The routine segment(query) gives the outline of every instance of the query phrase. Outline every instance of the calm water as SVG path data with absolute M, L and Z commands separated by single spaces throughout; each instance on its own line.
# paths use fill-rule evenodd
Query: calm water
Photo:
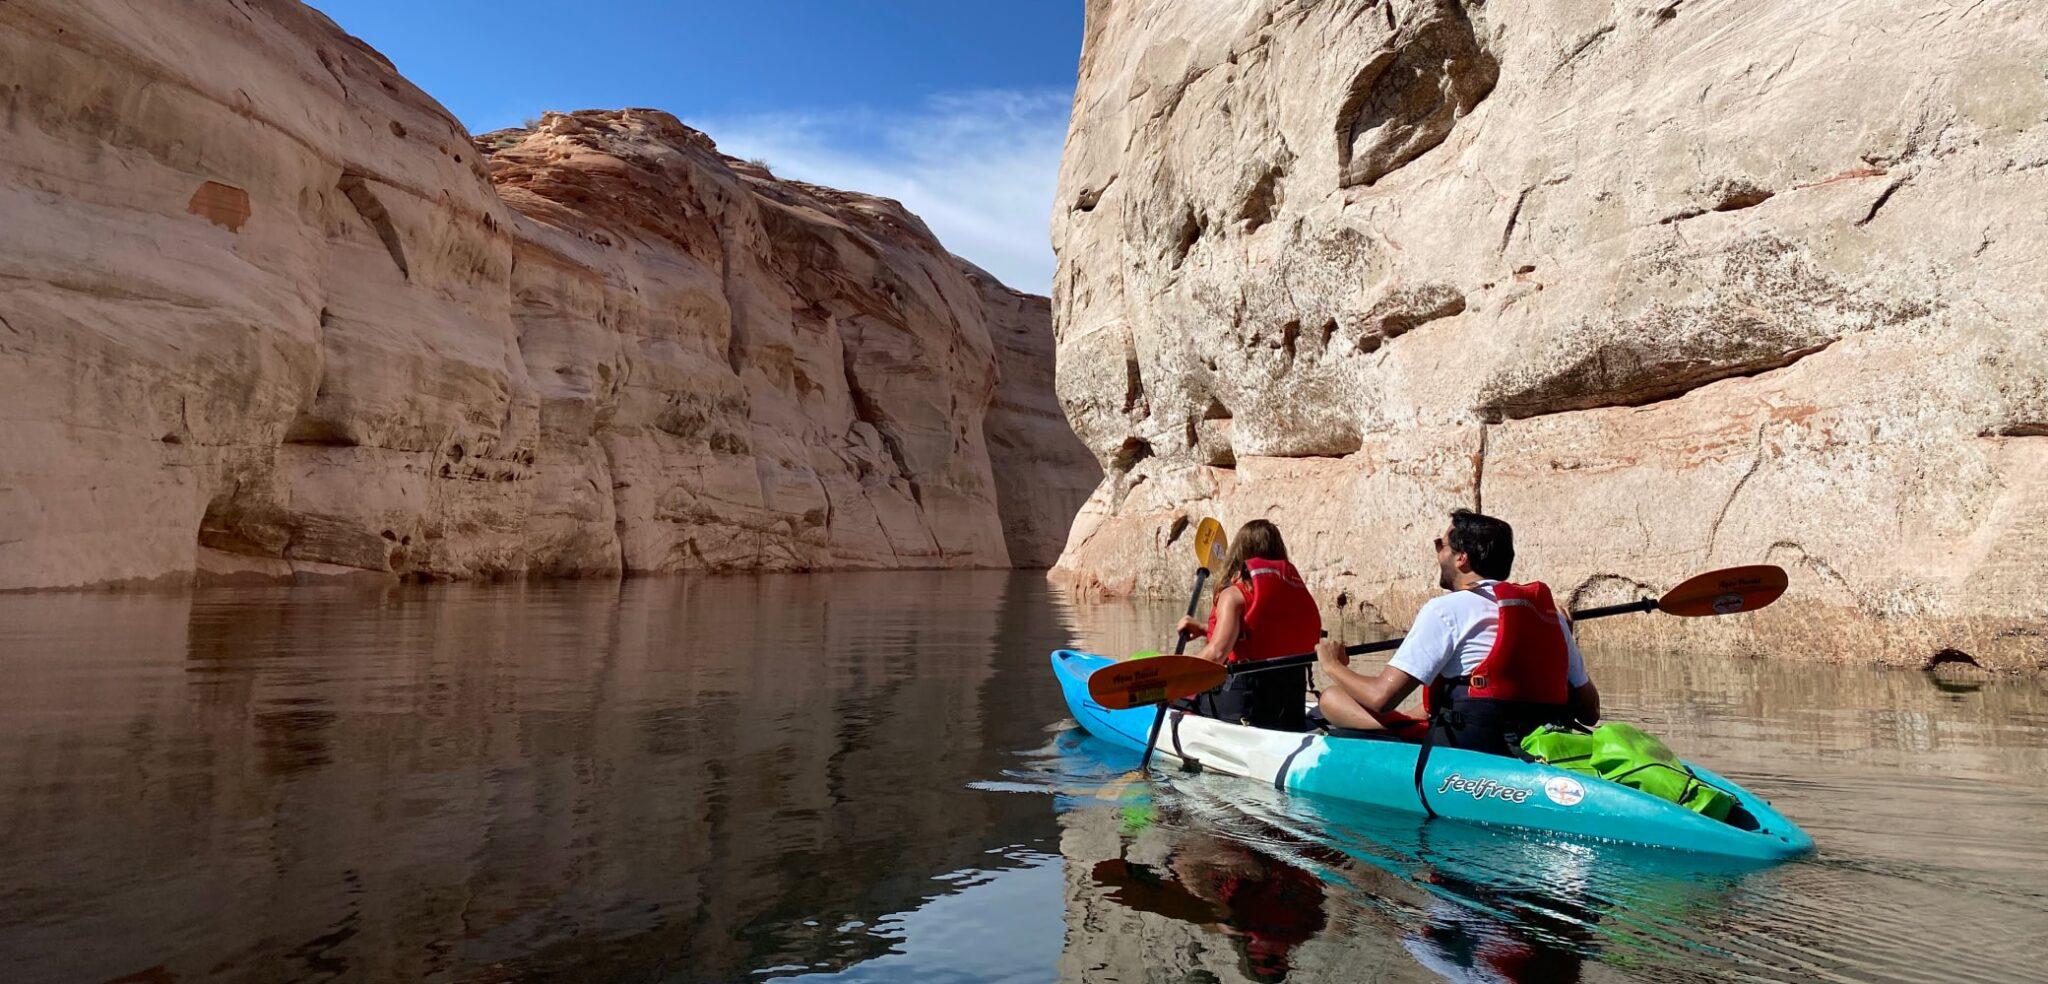
M 205 591 L 196 594 L 0 596 L 0 978 L 10 981 L 187 980 L 1088 980 L 2042 980 L 2048 941 L 2048 690 L 2026 680 L 1939 686 L 1922 675 L 1609 652 L 1590 654 L 1609 708 L 1769 797 L 1820 841 L 1814 859 L 1762 870 L 1490 832 L 1283 796 L 1258 783 L 1216 776 L 1132 777 L 1133 759 L 1072 731 L 1045 662 L 1050 648 L 1150 649 L 1176 613 L 1165 607 L 1077 606 L 1055 596 L 1034 573 L 913 573 L 545 585 Z

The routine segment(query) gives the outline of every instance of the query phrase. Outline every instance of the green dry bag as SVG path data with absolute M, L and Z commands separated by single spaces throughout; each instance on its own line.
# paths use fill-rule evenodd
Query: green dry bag
M 1729 792 L 1703 782 L 1661 741 L 1630 724 L 1618 722 L 1600 725 L 1589 734 L 1544 726 L 1522 740 L 1521 747 L 1532 758 L 1557 768 L 1612 781 L 1681 805 L 1716 820 L 1726 820 L 1736 801 Z

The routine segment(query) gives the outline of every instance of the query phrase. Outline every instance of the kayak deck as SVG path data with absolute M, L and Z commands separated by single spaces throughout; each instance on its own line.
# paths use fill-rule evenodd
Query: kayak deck
M 1700 779 L 1735 795 L 1744 825 L 1714 820 L 1670 802 L 1620 784 L 1514 758 L 1439 746 L 1431 750 L 1423 780 L 1429 806 L 1438 816 L 1470 822 L 1527 828 L 1662 848 L 1767 860 L 1790 858 L 1812 851 L 1812 838 L 1759 797 L 1703 767 L 1687 762 Z M 1276 788 L 1423 814 L 1414 774 L 1421 746 L 1396 740 L 1336 737 L 1258 729 L 1175 711 L 1161 731 L 1156 756 L 1200 763 L 1201 768 L 1272 783 Z M 1141 751 L 1155 714 L 1154 707 L 1108 710 L 1088 698 L 1087 675 L 1116 661 L 1094 654 L 1062 649 L 1051 657 L 1071 714 L 1082 727 L 1102 740 Z

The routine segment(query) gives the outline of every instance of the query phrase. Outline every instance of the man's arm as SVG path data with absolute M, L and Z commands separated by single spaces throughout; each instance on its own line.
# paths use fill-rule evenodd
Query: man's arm
M 1597 724 L 1600 718 L 1600 697 L 1596 686 L 1589 680 L 1583 684 L 1572 688 L 1569 700 L 1570 712 L 1574 719 L 1590 726 Z
M 1375 718 L 1380 718 L 1396 709 L 1420 686 L 1420 682 L 1409 674 L 1390 665 L 1371 677 L 1364 676 L 1349 667 L 1343 644 L 1335 640 L 1324 640 L 1316 647 L 1320 665 L 1335 686 Z
M 1600 715 L 1600 697 L 1585 666 L 1583 655 L 1577 645 L 1571 622 L 1567 615 L 1560 611 L 1559 622 L 1564 632 L 1568 656 L 1567 681 L 1571 688 L 1568 703 L 1569 711 L 1574 719 L 1590 726 L 1598 723 Z

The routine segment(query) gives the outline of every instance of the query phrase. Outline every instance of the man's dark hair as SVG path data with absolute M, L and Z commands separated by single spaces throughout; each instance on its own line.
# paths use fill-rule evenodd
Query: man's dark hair
M 1510 576 L 1515 555 L 1511 525 L 1504 521 L 1461 508 L 1450 512 L 1451 528 L 1448 544 L 1451 550 L 1467 554 L 1472 571 L 1485 579 L 1506 580 Z

